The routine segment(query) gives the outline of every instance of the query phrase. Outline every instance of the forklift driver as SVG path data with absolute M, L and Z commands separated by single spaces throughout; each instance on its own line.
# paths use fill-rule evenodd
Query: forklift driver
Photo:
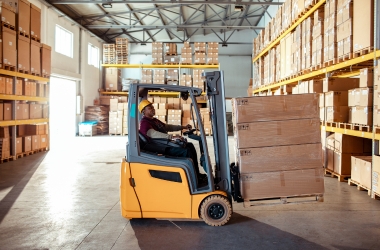
M 139 105 L 139 110 L 143 116 L 140 122 L 140 127 L 139 132 L 144 136 L 149 139 L 170 139 L 168 140 L 178 139 L 184 141 L 184 137 L 174 137 L 168 134 L 169 131 L 176 131 L 184 129 L 190 129 L 193 127 L 189 124 L 185 126 L 166 124 L 155 118 L 155 110 L 151 102 L 147 100 L 142 100 Z M 197 157 L 197 153 L 192 143 L 187 142 L 185 148 L 181 147 L 176 147 L 168 146 L 165 150 L 165 154 L 169 156 L 182 157 L 191 158 L 195 167 L 195 171 L 198 177 L 198 182 L 201 183 L 207 182 L 207 175 L 203 174 L 200 174 L 199 169 Z

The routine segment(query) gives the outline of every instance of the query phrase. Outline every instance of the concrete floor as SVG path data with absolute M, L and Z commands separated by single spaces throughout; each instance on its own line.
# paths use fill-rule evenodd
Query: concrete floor
M 136 219 L 129 221 L 121 217 L 119 206 L 119 172 L 120 160 L 125 154 L 125 137 L 74 138 L 70 143 L 46 153 L 40 153 L 11 162 L 0 164 L 0 249 L 219 249 L 364 249 L 380 249 L 380 201 L 371 199 L 366 193 L 330 177 L 325 177 L 325 202 L 321 203 L 313 202 L 278 205 L 270 205 L 264 204 L 246 208 L 239 204 L 234 204 L 234 213 L 229 223 L 225 226 L 216 228 L 208 226 L 202 222 L 165 221 L 152 219 Z

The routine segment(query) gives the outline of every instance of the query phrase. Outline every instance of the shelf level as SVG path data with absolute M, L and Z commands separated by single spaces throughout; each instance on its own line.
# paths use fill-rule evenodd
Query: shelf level
M 14 100 L 31 101 L 36 101 L 45 102 L 49 101 L 49 98 L 43 97 L 38 97 L 26 96 L 12 95 L 8 95 L 0 94 L 0 99 L 3 100 Z
M 100 94 L 105 95 L 123 95 L 128 96 L 129 93 L 127 92 L 109 92 L 105 91 L 107 92 L 99 92 Z
M 261 52 L 253 59 L 253 63 L 254 62 L 256 61 L 271 49 L 278 44 L 279 44 L 280 40 L 282 39 L 295 29 L 300 23 L 310 16 L 322 5 L 327 1 L 325 0 L 321 0 L 317 3 L 301 17 L 283 33 L 276 39 L 271 43 Z
M 19 120 L 14 120 L 4 121 L 0 121 L 0 126 L 9 126 L 22 125 L 31 124 L 44 123 L 49 122 L 49 119 L 47 118 L 43 118 L 45 119 L 37 119 Z
M 167 92 L 162 91 L 158 92 L 148 92 L 149 95 L 158 96 L 164 96 L 175 97 L 179 97 L 180 93 L 181 92 Z M 128 96 L 128 92 L 100 92 L 100 94 L 107 95 L 123 95 Z M 205 95 L 205 92 L 203 92 L 202 95 Z M 1 99 L 1 95 L 0 97 Z
M 173 68 L 178 69 L 176 68 L 193 69 L 219 69 L 219 65 L 163 65 L 143 64 L 102 64 L 102 67 L 111 68 L 143 68 L 147 69 L 147 68 L 151 69 L 158 68 Z
M 17 77 L 33 80 L 35 80 L 43 82 L 49 82 L 50 80 L 49 78 L 45 78 L 37 76 L 26 74 L 20 73 L 15 71 L 11 71 L 2 69 L 0 69 L 0 74 L 5 75 Z
M 380 50 L 378 50 L 368 54 L 349 60 L 324 68 L 315 71 L 287 80 L 281 81 L 277 83 L 265 86 L 261 88 L 253 90 L 253 93 L 257 93 L 259 92 L 277 88 L 288 84 L 297 82 L 302 80 L 309 79 L 326 74 L 326 73 L 352 66 L 361 63 L 375 59 L 380 57 Z
M 364 138 L 371 139 L 373 139 L 374 134 L 371 132 L 366 132 L 354 130 L 347 129 L 341 128 L 332 127 L 326 126 L 321 126 L 321 130 L 323 131 L 339 133 L 352 136 Z M 380 135 L 375 135 L 378 136 L 380 139 Z

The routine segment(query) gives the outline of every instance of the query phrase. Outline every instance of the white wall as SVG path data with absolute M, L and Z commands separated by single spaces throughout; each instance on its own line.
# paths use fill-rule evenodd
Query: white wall
M 74 22 L 64 17 L 60 17 L 61 15 L 51 8 L 46 7 L 43 3 L 38 0 L 28 0 L 41 9 L 41 42 L 52 47 L 52 72 L 51 70 L 52 76 L 54 76 L 77 81 L 77 95 L 82 95 L 84 106 L 91 105 L 93 104 L 93 100 L 98 97 L 98 89 L 101 82 L 101 69 L 88 65 L 88 42 L 99 48 L 99 58 L 101 58 L 102 52 L 102 44 L 99 38 L 94 37 L 88 32 L 82 29 Z M 56 24 L 73 33 L 73 58 L 55 52 L 55 30 Z M 84 119 L 83 115 L 76 117 L 78 123 Z

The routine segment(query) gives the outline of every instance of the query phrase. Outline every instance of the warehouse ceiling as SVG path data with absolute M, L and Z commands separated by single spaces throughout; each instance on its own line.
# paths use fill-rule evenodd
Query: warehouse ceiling
M 271 17 L 268 11 L 269 6 L 274 5 L 279 6 L 285 1 L 281 0 L 210 0 L 206 1 L 192 0 L 158 0 L 154 1 L 146 0 L 133 0 L 129 1 L 113 0 L 108 1 L 102 0 L 48 0 L 46 1 L 90 31 L 107 42 L 112 43 L 119 37 L 127 37 L 131 43 L 149 43 L 157 41 L 162 42 L 180 42 L 189 41 L 193 36 L 213 34 L 218 38 L 220 43 L 231 44 L 239 44 L 239 42 L 231 42 L 236 31 L 243 30 L 253 30 L 258 33 L 263 27 L 259 27 L 258 25 L 262 17 L 266 14 Z M 240 42 L 251 42 L 252 37 L 249 37 L 247 41 Z

